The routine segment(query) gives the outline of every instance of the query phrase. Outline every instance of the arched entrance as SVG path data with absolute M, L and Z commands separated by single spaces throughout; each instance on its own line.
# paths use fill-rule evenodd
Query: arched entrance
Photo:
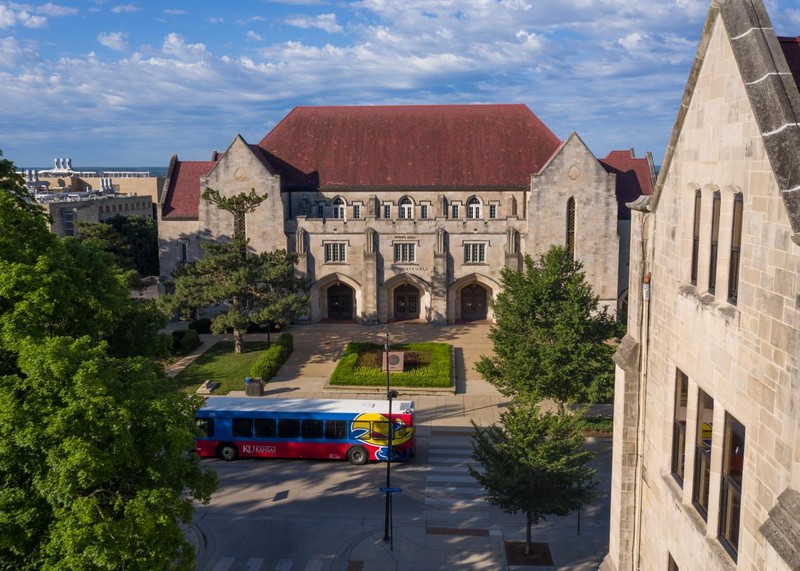
M 476 283 L 464 287 L 461 291 L 461 317 L 462 321 L 474 321 L 487 319 L 487 289 Z
M 420 309 L 419 311 L 420 303 L 419 305 L 420 291 L 416 287 L 410 284 L 405 284 L 395 288 L 393 294 L 394 320 L 402 321 L 403 320 L 412 320 L 419 319 Z
M 339 283 L 329 287 L 327 291 L 327 307 L 328 319 L 335 320 L 353 320 L 353 289 L 347 285 Z

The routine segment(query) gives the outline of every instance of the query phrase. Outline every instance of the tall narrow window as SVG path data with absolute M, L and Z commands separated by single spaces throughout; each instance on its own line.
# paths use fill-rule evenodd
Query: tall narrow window
M 674 410 L 673 433 L 672 452 L 671 471 L 673 476 L 682 487 L 683 485 L 685 466 L 686 415 L 688 396 L 688 377 L 682 371 L 678 370 L 676 374 L 676 381 Z
M 398 214 L 400 219 L 409 219 L 413 218 L 413 204 L 410 198 L 404 197 L 398 202 Z
M 320 202 L 316 204 L 317 210 L 317 218 L 324 218 L 324 203 Z
M 353 218 L 356 219 L 360 219 L 361 217 L 361 206 L 357 204 L 353 206 Z
M 459 205 L 457 204 L 452 204 L 451 207 L 451 218 L 454 219 L 458 219 L 459 217 Z
M 426 204 L 422 204 L 420 208 L 420 218 L 423 219 L 427 219 L 429 215 L 429 206 Z
M 691 274 L 690 279 L 692 285 L 697 285 L 698 265 L 698 259 L 700 235 L 701 198 L 702 194 L 699 189 L 695 192 L 694 209 L 694 216 L 693 233 L 692 246 L 691 269 Z
M 467 202 L 467 218 L 472 219 L 477 219 L 481 218 L 481 206 L 480 202 L 478 198 L 473 196 Z
M 732 227 L 732 234 L 730 260 L 728 282 L 728 302 L 732 304 L 736 304 L 738 299 L 738 289 L 742 234 L 743 200 L 743 194 L 739 193 L 734 196 Z
M 179 242 L 179 260 L 182 264 L 188 261 L 188 241 L 181 239 Z
M 737 560 L 740 522 L 743 465 L 745 446 L 745 427 L 730 415 L 726 413 L 724 440 L 724 451 L 722 471 L 719 536 L 722 543 L 735 561 Z
M 707 519 L 712 441 L 714 400 L 700 389 L 698 400 L 697 425 L 696 445 L 694 469 L 694 483 L 692 495 L 693 503 L 702 517 Z
M 386 220 L 387 219 L 391 218 L 391 205 L 389 204 L 384 204 L 383 207 L 383 216 Z
M 709 273 L 708 292 L 714 294 L 715 290 L 717 271 L 718 245 L 719 237 L 720 215 L 720 209 L 721 201 L 720 192 L 716 191 L 713 196 L 712 209 L 712 222 L 710 251 L 709 268 Z
M 576 209 L 574 196 L 568 200 L 567 207 L 566 234 L 566 247 L 571 256 L 574 258 L 575 254 L 575 241 L 576 219 Z
M 345 219 L 345 204 L 342 198 L 336 197 L 332 202 L 332 219 Z
M 61 212 L 64 235 L 66 236 L 75 236 L 75 213 L 70 210 L 64 210 Z
M 489 205 L 489 218 L 492 219 L 496 219 L 497 217 L 497 206 L 496 204 L 493 204 Z

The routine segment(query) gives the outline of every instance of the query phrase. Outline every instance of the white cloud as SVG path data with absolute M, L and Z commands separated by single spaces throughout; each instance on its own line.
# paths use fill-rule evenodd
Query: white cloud
M 212 24 L 221 24 L 225 22 L 224 18 L 220 17 L 208 17 L 207 21 Z
M 111 7 L 111 12 L 118 14 L 129 13 L 133 13 L 137 12 L 142 9 L 139 6 L 131 4 L 125 4 L 121 5 L 118 5 L 112 8 Z
M 260 35 L 254 31 L 250 30 L 246 32 L 246 35 L 247 39 L 258 42 L 263 41 L 264 38 Z
M 344 32 L 344 28 L 336 22 L 336 15 L 332 13 L 319 15 L 314 17 L 298 16 L 287 18 L 284 22 L 289 25 L 306 29 L 318 29 L 332 34 Z
M 127 48 L 127 42 L 128 34 L 124 32 L 107 32 L 98 34 L 97 40 L 102 45 L 110 49 L 117 51 L 125 51 Z
M 188 11 L 181 9 L 164 9 L 163 13 L 166 15 L 184 15 L 188 14 Z
M 76 8 L 47 3 L 37 9 L 36 11 L 41 14 L 50 17 L 57 17 L 77 15 L 80 11 Z
M 0 4 L 0 29 L 8 28 L 19 25 L 28 28 L 39 28 L 44 27 L 47 23 L 47 18 L 43 16 L 37 15 L 27 6 L 11 3 L 9 4 Z

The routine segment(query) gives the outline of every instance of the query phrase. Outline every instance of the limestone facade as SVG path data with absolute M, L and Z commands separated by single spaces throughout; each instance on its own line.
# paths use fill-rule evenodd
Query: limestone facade
M 489 117 L 500 123 L 507 119 L 529 121 L 533 114 L 524 106 L 422 106 L 418 107 L 342 108 L 341 113 L 361 126 L 354 128 L 336 116 L 337 108 L 296 109 L 258 145 L 250 145 L 239 135 L 224 153 L 214 153 L 209 162 L 182 162 L 173 157 L 159 205 L 159 240 L 162 279 L 167 280 L 178 264 L 200 257 L 202 240 L 225 240 L 233 234 L 233 217 L 200 198 L 203 188 L 215 188 L 227 197 L 252 190 L 268 198 L 246 218 L 246 234 L 254 251 L 285 249 L 298 253 L 297 273 L 311 283 L 310 321 L 346 319 L 366 323 L 414 319 L 436 324 L 492 319 L 491 299 L 500 291 L 501 268 L 519 268 L 525 252 L 537 257 L 553 244 L 571 243 L 602 303 L 614 311 L 627 290 L 627 239 L 621 249 L 620 235 L 627 237 L 630 222 L 621 198 L 652 192 L 652 162 L 625 151 L 598 161 L 576 134 L 561 142 L 541 124 L 534 133 L 522 133 L 540 147 L 524 176 L 487 175 L 479 169 L 519 168 L 520 149 L 492 149 L 492 137 L 502 141 L 502 132 L 485 135 L 487 149 L 458 149 L 448 137 L 453 123 Z M 327 122 L 342 121 L 339 128 L 322 141 L 316 124 L 303 128 L 302 137 L 335 153 L 358 139 L 360 151 L 345 156 L 343 170 L 325 155 L 317 154 L 311 169 L 303 150 L 287 151 L 285 139 L 298 137 L 294 123 L 323 113 Z M 438 127 L 415 116 L 419 113 L 445 116 Z M 373 113 L 376 121 L 399 114 L 404 118 L 373 128 Z M 476 169 L 474 173 L 450 172 L 454 164 Z M 411 147 L 431 150 L 397 159 Z M 475 165 L 467 153 L 491 159 Z M 366 174 L 348 171 L 363 163 Z M 360 143 L 363 136 L 371 140 L 367 149 Z M 624 173 L 625 185 L 616 180 Z M 413 163 L 415 174 L 406 172 Z
M 800 211 L 796 208 L 800 177 L 800 93 L 787 61 L 800 54 L 798 40 L 776 38 L 761 0 L 713 2 L 654 194 L 633 206 L 628 334 L 617 352 L 610 547 L 603 569 L 755 569 L 784 570 L 800 568 L 800 514 L 797 510 L 800 486 Z

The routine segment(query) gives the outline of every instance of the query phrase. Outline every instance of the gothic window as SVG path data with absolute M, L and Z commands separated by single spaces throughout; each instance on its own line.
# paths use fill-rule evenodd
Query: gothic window
M 679 369 L 676 373 L 676 380 L 673 421 L 673 435 L 672 450 L 671 471 L 673 476 L 680 485 L 683 486 L 685 467 L 686 421 L 686 417 L 688 396 L 688 377 Z
M 714 294 L 716 283 L 718 250 L 720 219 L 720 211 L 721 199 L 720 192 L 716 191 L 713 195 L 712 210 L 712 220 L 709 267 L 708 293 Z
M 398 204 L 398 215 L 400 219 L 409 219 L 413 218 L 413 203 L 409 197 L 403 197 Z
M 575 242 L 576 220 L 576 209 L 574 197 L 571 197 L 567 203 L 566 235 L 566 247 L 570 255 L 574 258 L 575 254 Z
M 703 391 L 699 390 L 697 421 L 696 443 L 692 497 L 693 504 L 703 518 L 707 520 L 709 493 L 713 424 L 714 399 Z
M 701 197 L 701 192 L 699 189 L 695 192 L 694 209 L 694 219 L 692 244 L 691 273 L 690 280 L 692 285 L 697 285 L 698 265 L 698 259 L 700 236 Z
M 343 199 L 337 196 L 332 202 L 332 219 L 345 219 L 345 203 Z
M 724 440 L 720 508 L 719 538 L 723 545 L 735 561 L 738 555 L 738 548 L 740 521 L 743 466 L 745 447 L 745 427 L 729 414 L 726 414 Z
M 477 219 L 481 218 L 481 206 L 480 202 L 478 198 L 473 196 L 467 200 L 467 218 L 472 219 Z
M 737 193 L 734 198 L 732 226 L 732 234 L 730 260 L 728 282 L 728 302 L 736 305 L 738 297 L 738 288 L 741 250 L 742 234 L 743 198 L 742 193 Z

